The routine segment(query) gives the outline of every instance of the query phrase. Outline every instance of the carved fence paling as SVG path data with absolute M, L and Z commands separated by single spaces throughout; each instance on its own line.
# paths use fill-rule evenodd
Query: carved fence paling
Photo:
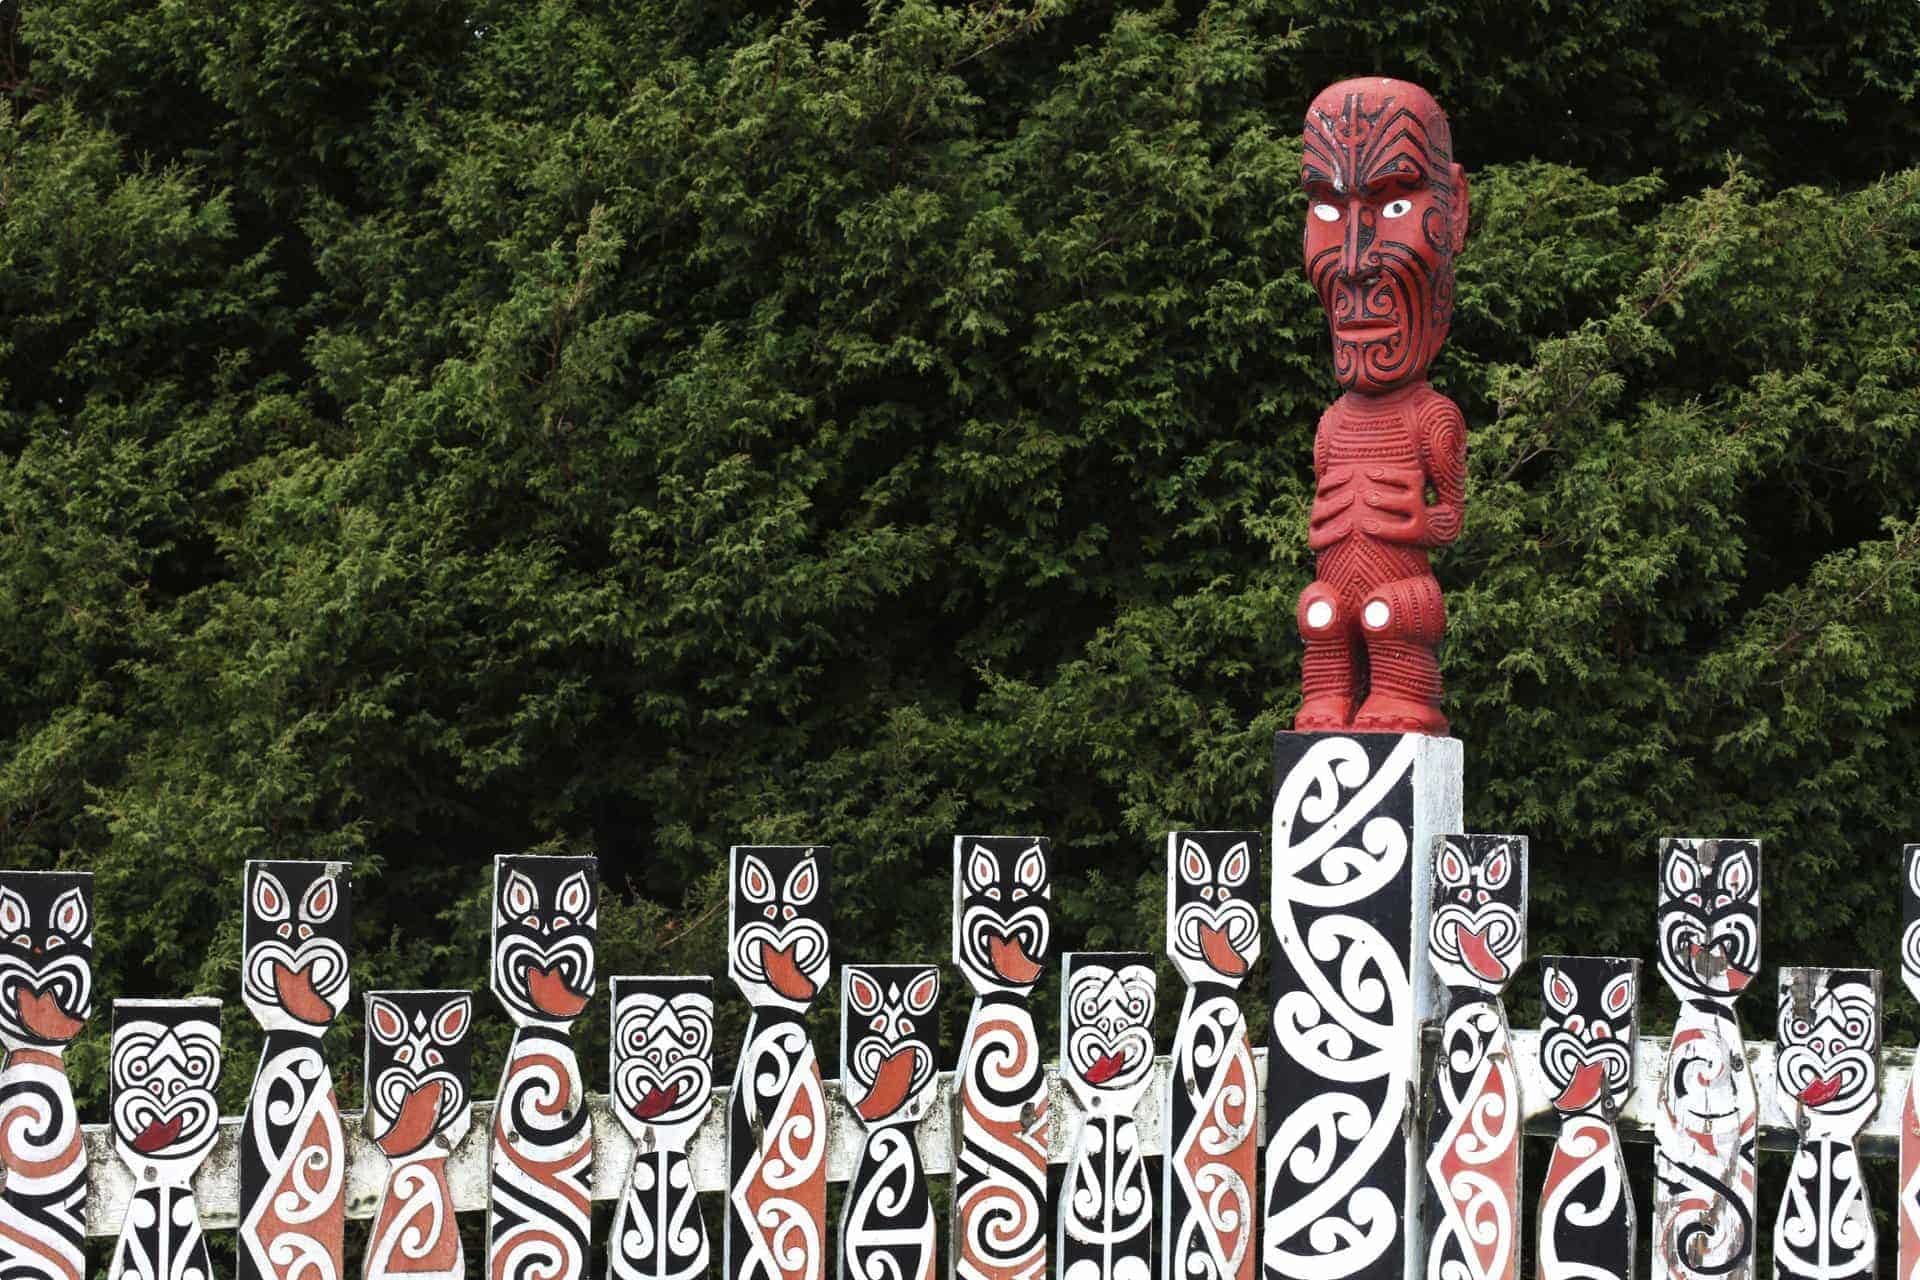
M 616 1280 L 721 1275 L 776 1280 L 965 1277 L 1161 1280 L 1518 1280 L 1528 1228 L 1541 1280 L 1629 1278 L 1642 1229 L 1662 1280 L 1750 1275 L 1766 1229 L 1777 1277 L 1870 1277 L 1876 1242 L 1861 1156 L 1899 1157 L 1899 1280 L 1920 1280 L 1920 1143 L 1910 1050 L 1883 1050 L 1877 969 L 1781 969 L 1777 1044 L 1746 1044 L 1735 1007 L 1759 969 L 1761 848 L 1753 839 L 1688 837 L 1656 842 L 1652 923 L 1658 971 L 1682 1010 L 1670 1038 L 1637 1035 L 1644 974 L 1636 958 L 1552 955 L 1525 966 L 1528 849 L 1523 837 L 1461 832 L 1459 743 L 1411 734 L 1282 734 L 1269 845 L 1246 830 L 1169 833 L 1166 952 L 1184 995 L 1169 1056 L 1156 1056 L 1153 955 L 1073 952 L 1061 964 L 1059 1067 L 1046 1069 L 1028 1000 L 1053 960 L 1053 850 L 1036 835 L 955 838 L 952 958 L 975 998 L 955 1072 L 939 1073 L 937 964 L 854 963 L 838 969 L 839 1081 L 825 1081 L 806 1017 L 832 979 L 829 851 L 820 846 L 739 846 L 731 852 L 729 976 L 753 1009 L 732 1087 L 714 1085 L 715 989 L 708 977 L 613 977 L 608 1093 L 590 1092 L 569 1029 L 596 994 L 597 864 L 590 858 L 504 856 L 495 861 L 491 989 L 516 1029 L 496 1101 L 471 1099 L 471 990 L 366 992 L 363 1114 L 341 1114 L 319 1036 L 348 1003 L 349 868 L 339 863 L 249 862 L 243 878 L 242 994 L 267 1036 L 245 1115 L 217 1117 L 222 1010 L 215 1000 L 115 1000 L 109 1122 L 81 1126 L 64 1073 L 64 1050 L 93 1013 L 91 877 L 78 873 L 0 871 L 0 1276 L 81 1280 L 83 1236 L 116 1236 L 111 1276 L 208 1275 L 207 1229 L 237 1227 L 235 1273 L 285 1280 L 529 1275 L 574 1280 L 589 1268 L 592 1199 L 615 1201 L 606 1270 Z M 1275 941 L 1270 1042 L 1252 1048 L 1236 994 L 1267 938 L 1257 904 L 1264 865 Z M 1900 975 L 1920 990 L 1920 844 L 1899 866 L 1906 917 Z M 1794 1151 L 1773 1222 L 1755 1220 L 1758 1147 Z M 1502 995 L 1520 977 L 1539 981 L 1546 1016 L 1539 1030 L 1509 1028 Z M 1658 1164 L 1651 1203 L 1636 1205 L 1620 1144 L 1653 1140 Z M 1552 1139 L 1538 1202 L 1521 1204 L 1522 1133 Z M 941 1260 L 929 1178 L 953 1177 L 951 1253 Z M 463 1258 L 455 1212 L 486 1211 L 486 1259 Z M 363 1256 L 343 1258 L 346 1218 L 374 1219 Z M 848 1183 L 837 1227 L 827 1223 L 827 1183 Z

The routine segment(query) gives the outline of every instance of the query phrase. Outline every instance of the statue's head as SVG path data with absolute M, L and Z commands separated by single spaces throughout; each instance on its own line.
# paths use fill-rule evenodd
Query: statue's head
M 1454 256 L 1464 243 L 1468 222 L 1468 192 L 1464 169 L 1454 162 L 1449 127 L 1444 113 L 1426 90 L 1405 81 L 1370 77 L 1339 82 L 1322 91 L 1308 108 L 1304 128 L 1302 180 L 1308 203 L 1304 237 L 1305 268 L 1329 318 L 1337 379 L 1344 390 L 1379 394 L 1423 379 L 1447 336 L 1454 306 Z

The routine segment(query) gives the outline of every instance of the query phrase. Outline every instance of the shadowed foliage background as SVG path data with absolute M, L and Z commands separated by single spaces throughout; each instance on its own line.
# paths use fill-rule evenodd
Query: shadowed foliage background
M 1358 71 L 1418 78 L 1449 108 L 1474 199 L 1454 337 L 1435 374 L 1473 424 L 1469 530 L 1438 567 L 1450 595 L 1449 710 L 1468 750 L 1468 824 L 1533 837 L 1533 948 L 1650 954 L 1656 834 L 1762 835 L 1770 964 L 1896 961 L 1898 845 L 1920 834 L 1920 202 L 1920 8 L 1853 2 L 1306 3 L 873 5 L 461 0 L 28 0 L 0 12 L 0 863 L 98 871 L 101 995 L 227 995 L 230 1108 L 251 1078 L 258 1036 L 238 1002 L 239 868 L 247 857 L 350 857 L 358 867 L 356 987 L 484 984 L 490 855 L 511 850 L 598 852 L 606 872 L 601 972 L 723 971 L 725 846 L 810 839 L 834 844 L 837 959 L 945 959 L 951 833 L 1021 830 L 1053 836 L 1067 946 L 1160 946 L 1163 832 L 1172 825 L 1263 826 L 1270 742 L 1294 709 L 1311 429 L 1331 393 L 1322 320 L 1299 270 L 1298 115 L 1320 85 Z M 90 1117 L 105 1099 L 103 1015 L 73 1058 Z M 333 1046 L 344 1092 L 358 1099 L 358 1009 Z M 507 1022 L 486 1017 L 476 1080 L 490 1094 Z M 1889 982 L 1892 1040 L 1920 1031 L 1910 1000 Z M 817 1010 L 823 1055 L 835 1062 L 836 985 Z M 594 1005 L 583 1058 L 605 1052 L 605 1008 Z M 948 970 L 948 1054 L 966 1001 Z M 1770 1032 L 1769 997 L 1744 1002 L 1751 1031 Z M 724 988 L 722 1046 L 744 1019 Z

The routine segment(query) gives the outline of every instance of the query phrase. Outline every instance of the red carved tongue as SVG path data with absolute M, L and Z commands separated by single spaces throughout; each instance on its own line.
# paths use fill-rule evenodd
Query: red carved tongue
M 165 1148 L 177 1140 L 183 1127 L 184 1117 L 177 1115 L 163 1122 L 153 1121 L 135 1138 L 131 1144 L 136 1151 L 145 1155 L 151 1155 Z
M 1570 1112 L 1583 1110 L 1591 1106 L 1598 1099 L 1605 1084 L 1606 1070 L 1604 1062 L 1588 1062 L 1579 1067 L 1573 1077 L 1554 1104 L 1560 1110 Z
M 1116 1077 L 1125 1064 L 1124 1055 L 1100 1055 L 1085 1073 L 1088 1083 L 1096 1086 L 1104 1084 Z
M 294 970 L 276 960 L 271 965 L 275 989 L 283 1008 L 295 1018 L 313 1025 L 324 1025 L 332 1019 L 332 1009 L 317 992 L 312 979 L 317 960 L 300 970 Z
M 652 1121 L 667 1112 L 678 1101 L 679 1091 L 679 1083 L 674 1083 L 664 1090 L 656 1086 L 650 1087 L 646 1094 L 637 1101 L 631 1109 L 633 1116 L 642 1121 Z
M 1462 957 L 1469 970 L 1484 981 L 1497 982 L 1505 980 L 1509 975 L 1508 967 L 1494 954 L 1487 941 L 1485 927 L 1471 931 L 1464 928 L 1457 928 L 1457 938 Z
M 797 943 L 783 949 L 776 949 L 762 941 L 762 966 L 775 990 L 787 999 L 803 1003 L 811 1000 L 817 992 L 817 984 L 801 970 L 795 960 Z
M 1736 993 L 1741 991 L 1753 980 L 1754 974 L 1729 965 L 1727 972 L 1727 979 L 1730 991 Z
M 1209 966 L 1226 977 L 1235 978 L 1243 976 L 1249 967 L 1246 961 L 1233 946 L 1224 932 L 1209 925 L 1202 924 L 1199 931 L 1202 953 Z
M 76 1036 L 84 1026 L 82 1021 L 67 1014 L 52 993 L 31 992 L 23 986 L 16 991 L 16 1007 L 19 1020 L 28 1031 L 40 1039 L 56 1042 L 65 1042 Z
M 376 1139 L 376 1145 L 390 1157 L 400 1157 L 419 1150 L 431 1139 L 439 1116 L 441 1102 L 446 1086 L 444 1081 L 434 1080 L 408 1094 L 392 1125 L 385 1134 Z
M 1841 1074 L 1836 1073 L 1830 1077 L 1817 1078 L 1810 1082 L 1796 1095 L 1799 1100 L 1807 1105 L 1817 1107 L 1829 1102 L 1840 1093 L 1844 1082 Z
M 586 1005 L 588 997 L 571 989 L 561 974 L 559 966 L 555 965 L 547 968 L 529 967 L 527 974 L 529 994 L 535 1007 L 548 1016 L 559 1019 L 570 1019 L 579 1015 Z
M 1028 957 L 1019 939 L 995 935 L 987 939 L 989 965 L 1001 979 L 1015 985 L 1025 985 L 1036 981 L 1042 973 L 1042 966 Z
M 897 1111 L 906 1101 L 911 1088 L 915 1056 L 911 1047 L 903 1047 L 886 1059 L 876 1073 L 873 1087 L 856 1109 L 861 1117 L 870 1122 L 881 1120 Z

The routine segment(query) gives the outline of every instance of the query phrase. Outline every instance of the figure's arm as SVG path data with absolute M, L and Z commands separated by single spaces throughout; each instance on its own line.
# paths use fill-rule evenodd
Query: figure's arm
M 1466 506 L 1467 458 L 1466 424 L 1458 408 L 1449 398 L 1436 396 L 1422 418 L 1421 448 L 1429 482 L 1437 498 L 1426 510 L 1427 533 L 1423 541 L 1426 546 L 1442 546 L 1452 543 L 1462 531 Z

